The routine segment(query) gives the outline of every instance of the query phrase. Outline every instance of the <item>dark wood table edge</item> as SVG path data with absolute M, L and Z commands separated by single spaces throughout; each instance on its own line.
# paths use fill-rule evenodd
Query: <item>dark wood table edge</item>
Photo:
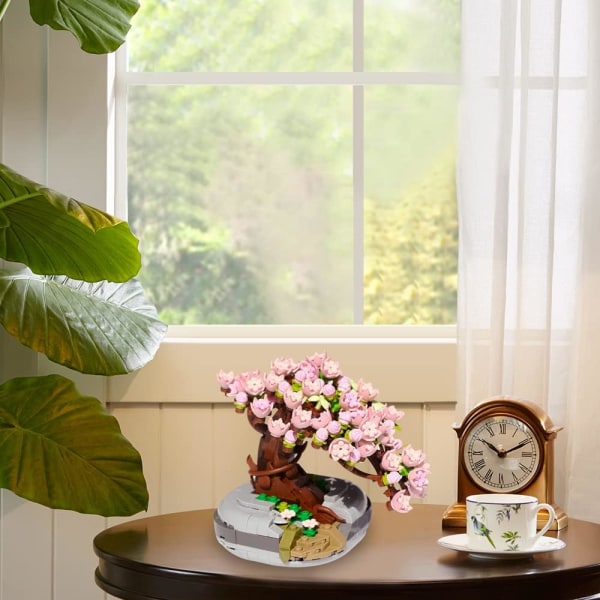
M 574 600 L 600 592 L 600 567 L 593 566 L 570 570 L 568 580 L 562 572 L 521 574 L 499 577 L 410 582 L 386 581 L 365 583 L 323 582 L 308 581 L 262 580 L 232 575 L 221 575 L 175 570 L 151 565 L 144 566 L 134 562 L 105 555 L 101 551 L 95 550 L 100 559 L 95 574 L 95 581 L 100 589 L 122 600 L 194 600 L 214 598 L 222 599 L 265 600 L 282 597 L 288 600 L 305 600 L 315 594 L 343 595 L 344 600 L 399 600 L 421 600 L 436 597 L 446 600 L 504 600 L 508 597 L 512 600 L 529 600 L 533 597 L 546 597 L 555 600 Z M 136 581 L 136 589 L 131 589 L 130 581 Z

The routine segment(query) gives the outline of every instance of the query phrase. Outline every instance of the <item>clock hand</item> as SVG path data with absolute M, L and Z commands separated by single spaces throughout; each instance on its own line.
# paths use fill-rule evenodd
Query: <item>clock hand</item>
M 507 454 L 528 444 L 532 440 L 528 439 L 525 439 L 520 442 L 520 443 L 513 447 L 508 450 L 505 451 L 505 454 Z
M 501 456 L 501 451 L 499 450 L 492 444 L 488 441 L 484 439 L 480 438 L 477 438 L 478 440 L 487 446 L 492 450 L 499 456 Z

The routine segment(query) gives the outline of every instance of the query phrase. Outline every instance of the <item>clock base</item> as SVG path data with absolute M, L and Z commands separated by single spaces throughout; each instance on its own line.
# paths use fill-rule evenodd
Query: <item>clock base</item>
M 442 519 L 442 528 L 466 528 L 466 504 L 463 502 L 458 502 L 448 507 L 444 513 Z M 567 527 L 568 521 L 568 517 L 564 510 L 554 504 L 551 505 L 555 508 L 556 519 L 548 531 L 558 531 Z M 540 529 L 547 521 L 548 516 L 546 510 L 541 510 L 538 519 L 537 528 Z

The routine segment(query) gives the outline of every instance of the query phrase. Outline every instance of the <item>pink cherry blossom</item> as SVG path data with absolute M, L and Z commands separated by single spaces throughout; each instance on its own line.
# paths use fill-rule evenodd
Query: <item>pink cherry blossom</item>
M 312 380 L 305 379 L 302 385 L 302 392 L 307 396 L 316 396 L 320 395 L 324 383 L 322 379 L 317 378 Z
M 347 425 L 351 423 L 352 417 L 352 412 L 347 410 L 341 410 L 338 414 L 338 420 L 343 424 Z
M 341 430 L 341 426 L 339 422 L 335 420 L 333 420 L 327 425 L 327 429 L 331 435 L 337 435 Z
M 281 357 L 273 360 L 271 364 L 271 368 L 276 374 L 285 376 L 291 373 L 295 369 L 296 365 L 295 361 L 291 358 L 281 358 Z
M 384 473 L 382 480 L 385 485 L 393 485 L 399 482 L 401 478 L 401 476 L 399 472 L 395 471 L 391 471 L 391 472 Z
M 283 375 L 279 375 L 272 371 L 265 375 L 264 383 L 265 381 L 265 388 L 269 391 L 273 392 L 279 389 L 280 383 L 284 380 Z
M 300 405 L 293 410 L 291 418 L 291 423 L 295 428 L 300 429 L 305 429 L 311 425 L 312 417 L 312 410 L 304 410 Z
M 402 448 L 402 440 L 395 438 L 395 431 L 390 434 L 384 434 L 379 438 L 379 442 L 381 445 L 391 449 L 398 450 Z
M 265 390 L 265 383 L 263 377 L 259 371 L 248 372 L 242 373 L 239 377 L 240 382 L 243 389 L 249 396 L 257 396 Z
M 383 470 L 390 471 L 398 471 L 402 467 L 402 463 L 401 456 L 397 452 L 393 451 L 387 451 L 383 456 L 381 460 L 381 466 Z
M 301 391 L 294 392 L 291 388 L 285 392 L 283 397 L 285 405 L 290 409 L 294 409 L 298 407 L 302 404 L 304 400 L 304 396 Z
M 380 424 L 380 431 L 384 434 L 389 435 L 393 435 L 395 431 L 395 424 L 393 420 L 384 418 Z
M 285 422 L 280 418 L 276 419 L 270 419 L 267 423 L 268 429 L 270 434 L 274 437 L 281 437 L 285 435 L 289 428 L 291 424 Z
M 298 381 L 313 380 L 317 378 L 319 373 L 318 368 L 313 364 L 307 361 L 302 361 L 299 366 L 299 368 L 295 376 Z
M 364 422 L 367 417 L 367 410 L 364 406 L 360 406 L 357 408 L 351 410 L 351 417 L 350 422 L 353 426 L 358 427 Z
M 379 392 L 372 384 L 364 381 L 360 379 L 357 386 L 357 392 L 360 398 L 366 401 L 370 401 L 376 398 Z
M 428 483 L 428 478 L 429 472 L 428 465 L 423 465 L 425 466 L 415 468 L 409 472 L 407 484 L 408 490 L 411 496 L 419 498 L 423 498 L 426 494 Z
M 229 388 L 229 390 L 226 395 L 229 397 L 235 398 L 236 394 L 237 394 L 242 391 L 243 391 L 241 384 L 238 379 L 235 379 L 231 384 Z
M 251 401 L 250 407 L 251 410 L 254 415 L 259 418 L 264 418 L 269 415 L 273 407 L 273 403 L 266 398 L 256 398 Z
M 390 502 L 391 508 L 396 511 L 400 513 L 406 513 L 413 509 L 410 503 L 410 496 L 403 490 L 399 490 L 393 497 Z
M 325 397 L 330 398 L 334 396 L 336 392 L 336 388 L 330 381 L 323 386 L 321 392 Z
M 359 429 L 352 429 L 347 432 L 348 438 L 352 443 L 354 443 L 358 442 L 363 438 L 363 434 L 361 430 Z
M 329 437 L 329 433 L 326 428 L 320 428 L 315 431 L 314 437 L 318 442 L 325 443 Z
M 337 385 L 338 390 L 342 392 L 348 391 L 348 390 L 352 389 L 352 382 L 349 378 L 345 376 L 341 376 L 338 380 L 336 385 Z
M 358 408 L 360 404 L 360 400 L 358 395 L 355 390 L 349 390 L 340 395 L 340 406 L 344 408 L 349 410 Z
M 402 454 L 402 462 L 408 467 L 418 467 L 424 464 L 426 457 L 423 451 L 415 449 L 410 445 L 404 447 Z
M 330 457 L 336 461 L 351 462 L 355 462 L 361 457 L 356 447 L 355 447 L 349 442 L 343 438 L 339 438 L 334 440 L 330 443 L 329 450 Z
M 374 403 L 367 407 L 367 415 L 369 419 L 377 421 L 381 421 L 384 417 L 384 405 L 380 403 Z
M 362 458 L 365 458 L 374 454 L 377 450 L 377 445 L 369 441 L 362 440 L 357 443 L 357 448 Z
M 308 356 L 306 360 L 310 362 L 314 367 L 320 368 L 323 364 L 327 357 L 326 353 L 315 353 L 309 356 Z
M 397 424 L 405 415 L 404 411 L 400 411 L 393 405 L 387 405 L 384 409 L 384 413 L 386 418 L 390 419 Z
M 308 378 L 306 373 L 304 370 L 300 369 L 294 373 L 294 379 L 299 382 L 303 382 L 304 380 Z
M 377 439 L 381 434 L 378 422 L 372 420 L 368 420 L 361 423 L 360 428 L 363 435 L 363 439 L 369 441 L 373 441 Z
M 321 412 L 318 417 L 313 417 L 311 421 L 311 425 L 316 431 L 320 428 L 326 428 L 331 421 L 332 417 L 331 413 L 327 410 Z
M 279 382 L 277 390 L 279 393 L 283 394 L 289 390 L 291 390 L 291 384 L 285 379 L 283 379 L 283 380 Z
M 338 377 L 341 373 L 340 367 L 339 363 L 335 361 L 325 357 L 321 365 L 321 371 L 324 377 L 332 379 Z
M 355 463 L 360 461 L 361 457 L 360 453 L 357 448 L 353 445 L 352 444 L 350 451 L 350 460 L 347 462 Z
M 217 375 L 217 379 L 222 389 L 228 389 L 235 379 L 235 375 L 232 371 L 228 371 L 220 370 Z
M 234 398 L 234 402 L 239 405 L 245 405 L 248 401 L 248 397 L 246 393 L 241 391 L 237 393 L 236 393 Z
M 297 433 L 290 429 L 288 429 L 284 436 L 284 440 L 283 444 L 289 448 L 290 448 L 296 445 L 297 439 Z

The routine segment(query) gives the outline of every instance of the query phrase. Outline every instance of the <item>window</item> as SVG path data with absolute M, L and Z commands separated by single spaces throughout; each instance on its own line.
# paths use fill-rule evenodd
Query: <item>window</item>
M 122 169 L 117 170 L 122 198 L 127 198 L 128 219 L 141 241 L 144 265 L 139 277 L 166 322 L 177 324 L 451 324 L 456 317 L 457 226 L 454 183 L 454 150 L 460 34 L 460 0 L 179 0 L 145 0 L 119 60 L 117 98 L 122 108 L 117 131 Z

